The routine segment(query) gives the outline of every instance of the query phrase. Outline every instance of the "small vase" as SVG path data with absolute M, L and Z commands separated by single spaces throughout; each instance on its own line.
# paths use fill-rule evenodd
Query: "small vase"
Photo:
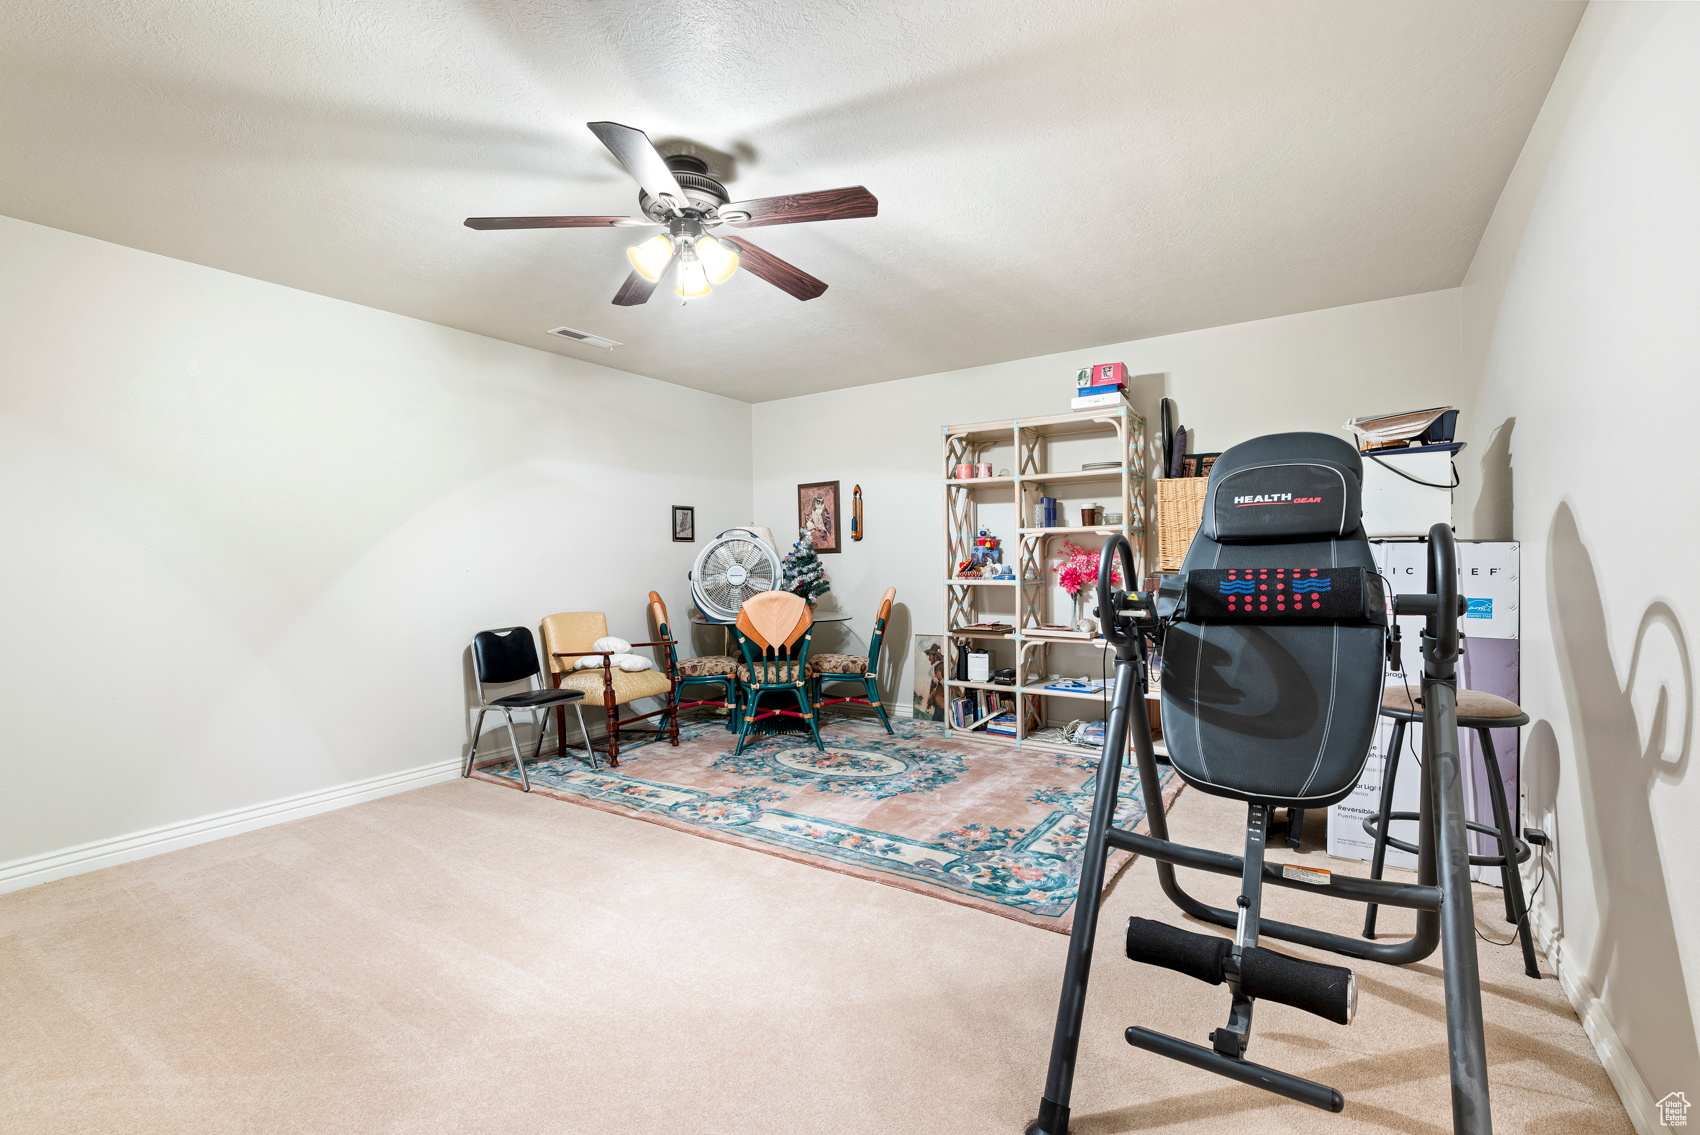
M 1074 615 L 1071 625 L 1075 631 L 1089 631 L 1091 627 L 1084 613 L 1084 607 L 1085 591 L 1083 590 L 1072 597 L 1074 606 Z

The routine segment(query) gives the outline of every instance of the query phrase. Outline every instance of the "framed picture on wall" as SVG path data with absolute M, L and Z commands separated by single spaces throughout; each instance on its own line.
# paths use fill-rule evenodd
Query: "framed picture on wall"
M 694 542 L 694 506 L 672 506 L 672 537 L 675 542 Z
M 914 688 L 912 713 L 915 719 L 944 722 L 945 718 L 946 694 L 942 635 L 916 635 L 913 659 Z
M 806 534 L 816 553 L 837 553 L 841 551 L 840 534 L 841 521 L 840 508 L 840 482 L 834 481 L 798 485 L 798 528 Z

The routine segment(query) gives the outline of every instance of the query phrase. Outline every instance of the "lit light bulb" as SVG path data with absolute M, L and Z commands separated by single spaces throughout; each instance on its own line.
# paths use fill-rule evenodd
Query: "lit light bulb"
M 702 264 L 709 282 L 717 285 L 723 283 L 732 276 L 739 266 L 739 258 L 731 246 L 723 243 L 710 236 L 702 236 L 696 243 L 696 253 Z
M 674 252 L 672 243 L 667 235 L 659 234 L 627 249 L 628 258 L 637 273 L 649 282 L 657 282 L 673 258 Z
M 709 295 L 712 290 L 703 263 L 695 258 L 687 258 L 681 261 L 677 275 L 675 293 L 682 298 L 695 298 Z

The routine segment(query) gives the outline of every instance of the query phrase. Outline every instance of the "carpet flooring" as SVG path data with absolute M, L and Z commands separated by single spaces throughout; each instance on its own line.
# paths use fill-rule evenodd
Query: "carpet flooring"
M 1072 928 L 1084 842 L 1096 788 L 1098 753 L 1089 749 L 1063 754 L 1023 752 L 927 721 L 894 720 L 891 735 L 875 720 L 837 718 L 822 726 L 822 749 L 805 733 L 757 734 L 736 754 L 736 735 L 717 722 L 682 725 L 679 745 L 651 742 L 625 751 L 618 769 L 594 769 L 576 754 L 527 764 L 532 791 L 945 899 L 1064 934 Z M 1135 776 L 1124 777 L 1116 824 L 1145 833 L 1145 807 Z M 521 786 L 512 758 L 483 765 L 474 775 L 514 788 Z M 1164 766 L 1164 797 L 1172 802 L 1184 783 Z M 1111 870 L 1128 857 L 1116 851 Z
M 0 1129 L 11 1135 L 270 1135 L 274 1133 L 741 1133 L 1017 1133 L 1036 1111 L 1067 940 L 1006 918 L 682 832 L 481 782 L 460 779 L 0 897 Z M 1133 859 L 1107 895 L 1074 1096 L 1076 1135 L 1130 1132 L 1444 1135 L 1451 1129 L 1439 959 L 1400 969 L 1361 964 L 1358 1020 L 1344 1028 L 1276 1004 L 1260 1003 L 1251 1056 L 1340 1087 L 1345 1113 L 1330 1116 L 1129 1048 L 1120 1032 L 1139 1022 L 1199 1041 L 1226 1018 L 1224 991 L 1117 957 L 1120 926 L 1134 912 L 1182 922 L 1160 896 L 1150 861 Z M 1516 949 L 1481 948 L 1495 1131 L 1539 1135 L 1629 1133 L 1629 1121 L 1555 981 L 1524 978 Z M 1169 813 L 1177 838 L 1236 851 L 1242 809 L 1191 791 Z M 1290 890 L 1268 898 L 1269 916 L 1351 928 L 1359 909 Z M 1480 891 L 1484 931 L 1503 939 L 1498 891 Z M 1233 881 L 1208 876 L 1194 890 L 1218 902 L 1231 901 Z M 1387 911 L 1385 932 L 1409 930 L 1409 913 Z M 1339 866 L 1309 845 L 1299 859 Z

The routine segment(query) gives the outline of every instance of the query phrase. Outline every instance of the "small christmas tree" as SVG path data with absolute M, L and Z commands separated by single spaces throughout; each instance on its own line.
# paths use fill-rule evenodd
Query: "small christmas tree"
M 801 596 L 812 606 L 817 598 L 830 590 L 830 584 L 826 577 L 824 567 L 811 543 L 807 530 L 800 531 L 801 538 L 783 560 L 783 575 L 781 589 Z

